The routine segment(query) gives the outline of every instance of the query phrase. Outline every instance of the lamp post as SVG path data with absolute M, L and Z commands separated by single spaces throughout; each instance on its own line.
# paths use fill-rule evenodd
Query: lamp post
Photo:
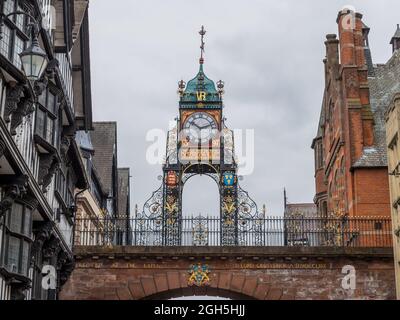
M 34 17 L 30 14 L 22 11 L 16 11 L 9 14 L 5 16 L 7 18 L 14 15 L 23 15 L 28 16 L 31 20 L 28 26 L 30 29 L 30 45 L 23 52 L 19 54 L 22 64 L 23 70 L 27 79 L 31 81 L 36 81 L 40 79 L 47 67 L 48 63 L 48 59 L 45 51 L 40 47 L 38 39 L 39 27 L 38 23 Z

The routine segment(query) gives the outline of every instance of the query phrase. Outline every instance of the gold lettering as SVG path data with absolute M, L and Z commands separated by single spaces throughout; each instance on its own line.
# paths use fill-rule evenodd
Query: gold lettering
M 197 91 L 197 100 L 200 101 L 205 101 L 206 99 L 206 92 L 202 91 Z
M 234 269 L 327 269 L 329 268 L 327 264 L 323 264 L 303 263 L 259 263 L 255 264 L 249 263 L 242 263 L 240 264 L 234 264 Z

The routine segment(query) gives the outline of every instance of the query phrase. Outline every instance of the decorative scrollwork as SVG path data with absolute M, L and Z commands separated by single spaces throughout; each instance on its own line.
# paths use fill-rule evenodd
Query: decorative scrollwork
M 244 190 L 239 186 L 238 187 L 238 218 L 241 219 L 258 218 L 260 214 L 256 203 L 248 194 L 248 192 Z
M 193 219 L 192 235 L 193 243 L 192 241 L 193 246 L 208 246 L 208 231 L 209 233 L 208 226 L 208 220 L 207 218 L 200 215 L 199 216 Z
M 263 212 L 259 212 L 257 205 L 253 199 L 248 195 L 249 194 L 238 185 L 238 244 L 241 245 L 250 241 L 255 245 L 262 245 L 263 241 L 264 231 L 264 216 Z M 251 234 L 251 238 L 249 240 L 249 234 Z
M 163 196 L 163 185 L 161 185 L 157 190 L 153 192 L 151 197 L 146 201 L 143 207 L 142 213 L 140 213 L 140 217 L 145 218 L 151 219 L 162 218 Z
M 167 145 L 166 162 L 168 164 L 177 164 L 178 162 L 178 148 L 177 133 L 177 129 L 176 127 L 174 128 L 168 132 L 168 141 Z
M 185 184 L 190 178 L 194 176 L 199 175 L 198 173 L 183 173 L 182 176 L 182 180 L 181 178 L 182 184 Z M 218 185 L 219 183 L 220 177 L 219 173 L 201 173 L 204 175 L 208 176 L 214 180 Z
M 137 245 L 160 245 L 162 244 L 163 210 L 163 184 L 157 190 L 153 192 L 151 197 L 145 202 L 142 212 L 138 212 L 136 215 L 138 219 L 137 220 L 136 230 L 138 231 L 136 234 L 136 239 L 134 239 Z

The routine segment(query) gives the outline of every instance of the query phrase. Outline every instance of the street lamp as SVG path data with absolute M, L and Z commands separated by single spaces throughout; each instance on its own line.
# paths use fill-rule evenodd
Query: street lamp
M 7 17 L 20 14 L 28 16 L 32 21 L 29 25 L 31 33 L 30 37 L 31 43 L 29 47 L 19 54 L 22 64 L 23 70 L 27 79 L 31 81 L 36 81 L 40 79 L 47 67 L 48 63 L 48 59 L 45 51 L 40 47 L 38 39 L 39 28 L 36 19 L 31 15 L 25 12 L 20 11 L 16 11 L 7 15 Z
M 32 41 L 30 46 L 21 53 L 19 54 L 24 72 L 28 80 L 35 81 L 40 79 L 46 69 L 48 62 L 47 56 L 45 52 L 39 45 L 36 33 L 35 35 L 33 30 L 32 33 Z

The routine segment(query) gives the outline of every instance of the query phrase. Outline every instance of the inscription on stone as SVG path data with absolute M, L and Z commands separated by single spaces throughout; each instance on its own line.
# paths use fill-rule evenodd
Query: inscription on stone
M 236 269 L 325 269 L 329 268 L 329 264 L 319 263 L 265 263 L 237 263 L 232 266 Z

